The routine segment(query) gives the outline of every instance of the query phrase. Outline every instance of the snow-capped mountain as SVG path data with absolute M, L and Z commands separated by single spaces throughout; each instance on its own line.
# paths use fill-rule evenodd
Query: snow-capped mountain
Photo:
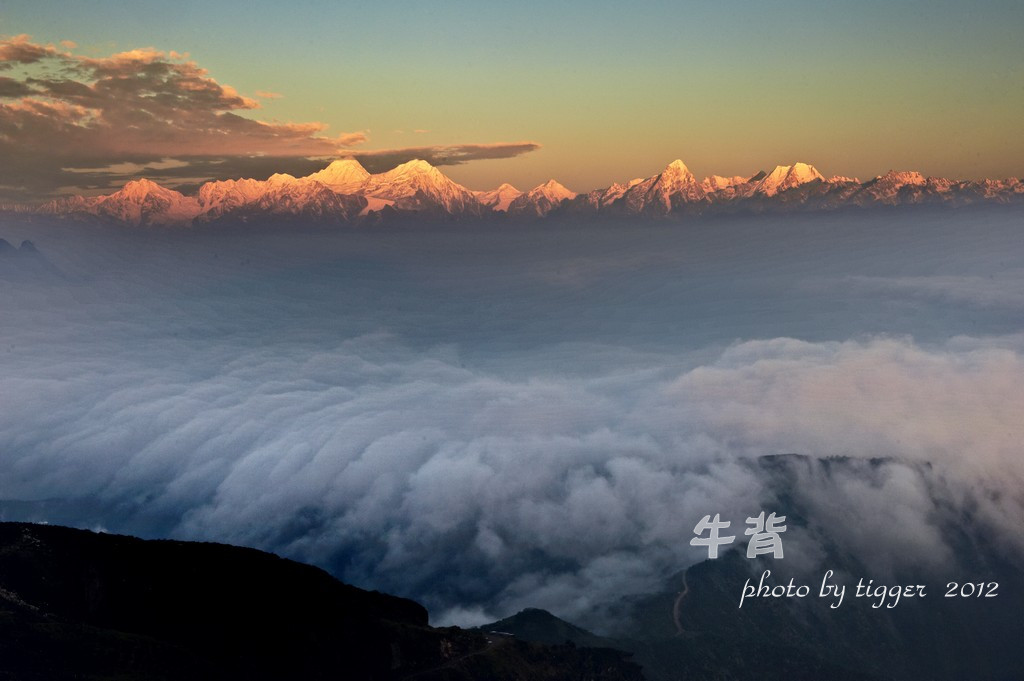
M 200 211 L 198 199 L 188 197 L 174 190 L 163 187 L 147 179 L 131 180 L 120 190 L 110 195 L 89 198 L 74 197 L 49 203 L 42 207 L 43 212 L 66 213 L 88 213 L 118 223 L 134 226 L 146 225 L 163 226 L 190 222 Z
M 330 187 L 317 181 L 296 181 L 295 183 L 278 185 L 261 196 L 256 203 L 242 207 L 237 213 L 242 214 L 248 213 L 248 217 L 255 218 L 265 215 L 303 217 L 319 220 L 351 220 L 361 214 L 368 204 L 367 199 L 361 195 L 338 193 Z
M 651 177 L 592 191 L 580 196 L 565 209 L 572 214 L 645 215 L 649 216 L 706 214 L 720 212 L 749 212 L 815 210 L 829 210 L 849 205 L 897 205 L 931 202 L 970 203 L 983 200 L 1002 203 L 1024 200 L 1024 183 L 1015 178 L 974 182 L 956 182 L 940 178 L 926 178 L 915 172 L 891 173 L 864 183 L 854 178 L 835 176 L 826 179 L 814 166 L 802 162 L 778 166 L 768 173 L 761 171 L 749 177 L 711 175 L 698 184 L 682 162 L 677 160 L 662 172 Z
M 981 197 L 987 199 L 1005 200 L 1015 197 L 1024 196 L 1024 182 L 1016 178 L 1010 178 L 1003 180 L 992 180 L 986 179 L 974 184 L 972 189 Z
M 382 173 L 371 174 L 354 159 L 341 159 L 310 175 L 298 178 L 287 174 L 274 174 L 265 180 L 245 179 L 214 181 L 203 184 L 195 196 L 187 196 L 146 179 L 133 180 L 112 194 L 95 197 L 74 196 L 54 200 L 37 209 L 41 212 L 60 215 L 85 216 L 132 226 L 200 225 L 205 223 L 289 219 L 348 223 L 404 215 L 416 215 L 434 218 L 478 218 L 504 211 L 512 217 L 535 219 L 551 214 L 677 216 L 727 212 L 826 210 L 852 205 L 863 206 L 944 203 L 958 205 L 982 201 L 1000 203 L 1024 201 L 1024 184 L 1018 179 L 971 181 L 956 181 L 905 171 L 892 171 L 863 183 L 853 178 L 834 176 L 827 179 L 810 164 L 779 165 L 769 173 L 759 172 L 749 177 L 712 175 L 699 182 L 681 160 L 672 161 L 661 173 L 577 195 L 553 179 L 524 193 L 506 183 L 491 191 L 472 191 L 455 182 L 424 160 L 413 160 Z
M 477 199 L 483 207 L 496 211 L 507 211 L 510 203 L 524 193 L 508 183 L 502 183 L 497 189 L 486 191 L 479 191 L 473 192 Z
M 357 161 L 346 159 L 332 162 L 327 168 L 300 179 L 288 174 L 275 174 L 264 181 L 248 179 L 208 182 L 201 186 L 199 192 L 200 213 L 193 217 L 206 221 L 229 217 L 256 217 L 261 214 L 303 216 L 322 218 L 334 216 L 343 219 L 351 219 L 365 209 L 368 203 L 359 193 L 370 175 Z
M 759 181 L 754 184 L 751 190 L 751 194 L 758 194 L 766 196 L 773 196 L 783 191 L 814 181 L 824 182 L 825 178 L 811 165 L 798 162 L 791 166 L 783 165 L 778 166 Z
M 928 187 L 929 178 L 924 177 L 921 173 L 913 171 L 896 171 L 892 170 L 867 182 L 866 182 L 855 196 L 855 200 L 859 203 L 883 203 L 893 205 L 906 202 L 916 202 L 920 199 L 921 189 Z M 943 191 L 943 185 L 933 182 L 935 191 Z
M 606 209 L 619 199 L 632 187 L 644 181 L 645 178 L 635 178 L 626 183 L 614 183 L 609 187 L 595 190 L 578 196 L 572 207 L 575 212 L 590 210 L 600 211 Z
M 349 194 L 358 193 L 372 176 L 358 161 L 351 159 L 342 159 L 333 161 L 324 169 L 303 178 L 305 180 L 319 182 L 337 193 Z
M 516 215 L 532 217 L 542 217 L 561 205 L 565 202 L 576 198 L 577 194 L 568 189 L 553 179 L 534 188 L 518 197 L 511 202 L 507 210 L 510 215 Z
M 359 190 L 364 195 L 389 201 L 396 210 L 432 211 L 438 209 L 450 215 L 481 214 L 482 207 L 473 192 L 454 182 L 426 161 L 412 160 L 381 174 L 369 176 Z
M 200 187 L 198 197 L 201 213 L 210 218 L 215 218 L 219 216 L 257 203 L 268 191 L 268 182 L 251 179 L 216 181 L 205 183 Z
M 370 174 L 355 159 L 336 160 L 322 170 L 301 178 L 286 174 L 274 174 L 265 180 L 245 179 L 207 182 L 200 187 L 196 197 L 188 197 L 148 180 L 133 180 L 113 194 L 91 198 L 71 197 L 50 202 L 41 208 L 44 213 L 90 215 L 129 225 L 178 225 L 239 219 L 249 220 L 287 216 L 339 221 L 351 221 L 390 206 L 397 210 L 456 216 L 479 215 L 484 210 L 474 193 L 451 180 L 425 161 L 414 160 L 381 174 Z
M 765 176 L 763 172 L 751 177 L 736 176 L 728 177 L 713 175 L 706 178 L 701 182 L 701 186 L 705 193 L 708 200 L 717 203 L 730 201 L 739 196 L 748 196 L 755 183 Z
M 659 174 L 635 183 L 625 189 L 621 197 L 612 202 L 611 206 L 630 213 L 639 214 L 666 215 L 687 205 L 705 201 L 707 193 L 692 173 L 681 160 L 677 159 L 671 163 Z
M 740 176 L 726 177 L 716 175 L 712 175 L 704 179 L 701 183 L 701 187 L 706 193 L 710 193 L 729 189 L 746 184 L 749 178 Z

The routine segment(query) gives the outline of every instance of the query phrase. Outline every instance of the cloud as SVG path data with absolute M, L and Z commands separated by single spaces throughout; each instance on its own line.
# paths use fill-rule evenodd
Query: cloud
M 425 146 L 388 150 L 353 152 L 353 156 L 372 172 L 378 172 L 392 168 L 401 163 L 414 159 L 424 160 L 436 166 L 459 165 L 473 161 L 492 159 L 504 159 L 516 157 L 539 149 L 541 144 L 529 141 L 510 143 L 474 144 Z
M 283 95 L 279 93 L 262 90 L 258 90 L 254 92 L 256 96 L 264 99 L 279 99 L 283 97 Z
M 27 96 L 33 93 L 32 88 L 18 80 L 7 77 L 0 76 L 0 98 L 10 98 Z
M 206 181 L 219 178 L 265 178 L 275 173 L 287 173 L 297 176 L 304 176 L 322 169 L 326 163 L 323 159 L 300 156 L 198 156 L 183 155 L 172 158 L 166 157 L 144 162 L 121 162 L 99 167 L 61 167 L 59 176 L 65 184 L 80 192 L 110 191 L 123 185 L 127 178 L 144 177 L 186 193 L 197 190 L 199 185 Z
M 808 526 L 790 525 L 786 560 L 817 567 L 828 541 L 838 543 L 878 573 L 955 559 L 957 555 L 943 524 L 960 512 L 1022 552 L 1024 461 L 1020 454 L 1024 348 L 1019 339 L 963 339 L 927 346 L 903 337 L 811 342 L 782 337 L 741 342 L 694 356 L 591 344 L 551 345 L 529 357 L 474 348 L 474 297 L 501 269 L 487 260 L 459 270 L 422 261 L 423 241 L 386 242 L 393 261 L 368 267 L 375 243 L 346 233 L 343 239 L 258 239 L 231 245 L 212 236 L 66 245 L 74 285 L 19 289 L 0 300 L 4 370 L 0 374 L 0 499 L 79 498 L 71 518 L 113 530 L 249 544 L 326 566 L 346 580 L 419 598 L 442 620 L 500 617 L 530 604 L 591 622 L 620 597 L 660 589 L 666 576 L 701 558 L 688 541 L 700 516 L 718 512 L 736 524 L 787 497 L 806 512 Z M 418 331 L 439 324 L 468 329 L 459 344 L 388 331 L 387 307 L 399 307 Z M 521 275 L 540 300 L 564 298 L 563 320 L 579 312 L 580 285 L 538 284 L 528 273 Z M 543 249 L 530 238 L 519 255 L 504 250 L 495 262 L 533 262 Z M 802 453 L 811 458 L 766 465 L 760 455 Z M 453 280 L 463 287 L 457 294 L 437 295 L 437 282 Z M 610 288 L 597 282 L 588 291 L 605 299 Z M 444 315 L 449 296 L 464 317 Z M 504 301 L 518 285 L 500 278 Z M 850 457 L 826 466 L 826 457 Z
M 16 66 L 34 64 L 50 58 L 67 57 L 66 53 L 61 53 L 52 45 L 43 45 L 32 43 L 30 37 L 26 34 L 21 34 L 12 37 L 0 40 L 0 70 L 12 69 Z
M 346 133 L 333 137 L 325 135 L 326 126 L 320 123 L 268 123 L 239 115 L 259 107 L 258 102 L 211 78 L 205 70 L 181 55 L 143 47 L 101 58 L 76 56 L 32 43 L 25 35 L 0 42 L 0 61 L 8 66 L 44 64 L 58 68 L 56 72 L 30 72 L 19 78 L 5 79 L 0 87 L 4 101 L 0 101 L 0 149 L 7 160 L 0 171 L 0 184 L 22 186 L 28 194 L 75 182 L 61 169 L 90 167 L 107 168 L 118 163 L 145 164 L 186 152 L 195 157 L 334 155 L 367 139 L 363 133 Z
M 993 276 L 973 276 L 957 275 L 902 277 L 870 277 L 864 276 L 848 277 L 846 283 L 872 293 L 890 294 L 895 293 L 906 294 L 925 299 L 936 299 L 947 302 L 964 303 L 986 307 L 1019 309 L 1024 303 L 1024 270 L 1009 270 L 1001 273 L 998 279 Z
M 258 100 L 243 95 L 229 85 L 219 83 L 186 55 L 143 47 L 99 58 L 76 55 L 33 42 L 25 35 L 0 40 L 0 69 L 19 67 L 19 75 L 0 78 L 0 153 L 6 161 L 0 168 L 0 185 L 18 189 L 6 198 L 27 200 L 45 197 L 57 188 L 77 187 L 86 190 L 123 183 L 132 176 L 109 172 L 110 167 L 125 163 L 144 167 L 165 158 L 220 160 L 224 173 L 258 158 L 299 159 L 329 159 L 352 155 L 352 148 L 368 142 L 367 132 L 357 131 L 330 135 L 324 123 L 263 121 L 250 115 L 261 106 Z M 411 159 L 416 150 L 443 163 L 460 163 L 479 158 L 505 158 L 530 150 L 522 145 L 456 145 L 415 150 L 384 150 L 364 153 L 378 163 L 396 163 Z M 101 182 L 79 185 L 82 174 L 67 173 L 64 168 L 94 169 Z M 183 175 L 191 180 L 202 176 L 203 163 Z M 276 94 L 258 90 L 257 97 L 276 98 Z M 234 174 L 217 174 L 218 179 L 241 177 Z M 267 174 L 288 170 L 279 166 Z

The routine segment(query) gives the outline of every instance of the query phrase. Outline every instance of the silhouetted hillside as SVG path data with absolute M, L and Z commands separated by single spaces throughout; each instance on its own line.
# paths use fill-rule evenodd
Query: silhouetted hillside
M 356 588 L 337 581 L 322 570 L 254 550 L 215 544 L 143 540 L 58 527 L 0 522 L 0 679 L 406 679 L 555 679 L 578 678 L 631 681 L 641 679 L 639 669 L 616 652 L 545 646 L 495 638 L 455 628 L 435 629 L 428 626 L 426 609 L 412 601 Z

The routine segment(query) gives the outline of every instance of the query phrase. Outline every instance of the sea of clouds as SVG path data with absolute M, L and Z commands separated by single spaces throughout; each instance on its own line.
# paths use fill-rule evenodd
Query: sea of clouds
M 1015 562 L 1024 557 L 1024 315 L 1024 257 L 1012 212 L 758 218 L 671 228 L 626 225 L 505 233 L 446 228 L 435 232 L 121 233 L 64 224 L 7 223 L 0 232 L 9 242 L 31 237 L 48 263 L 45 269 L 0 262 L 0 512 L 6 520 L 26 518 L 136 534 L 241 543 L 321 565 L 346 581 L 419 599 L 430 607 L 434 622 L 474 624 L 535 605 L 575 620 L 600 623 L 602 611 L 621 597 L 660 590 L 668 577 L 705 556 L 688 543 L 701 516 L 720 512 L 742 539 L 744 518 L 795 500 L 805 517 L 784 536 L 788 562 L 816 570 L 828 544 L 838 544 L 879 573 L 955 563 L 958 544 L 946 533 L 950 522 L 965 518 Z M 785 490 L 757 457 L 792 453 L 810 457 L 790 464 Z M 842 466 L 823 470 L 814 460 L 850 456 Z

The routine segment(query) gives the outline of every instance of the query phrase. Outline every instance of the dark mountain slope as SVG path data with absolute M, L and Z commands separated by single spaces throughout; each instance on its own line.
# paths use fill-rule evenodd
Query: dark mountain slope
M 415 602 L 345 585 L 319 569 L 254 550 L 215 544 L 143 540 L 58 527 L 0 522 L 0 679 L 405 679 L 541 679 L 590 678 L 610 681 L 642 679 L 638 669 L 618 653 L 494 640 L 476 632 L 428 627 L 426 610 Z

